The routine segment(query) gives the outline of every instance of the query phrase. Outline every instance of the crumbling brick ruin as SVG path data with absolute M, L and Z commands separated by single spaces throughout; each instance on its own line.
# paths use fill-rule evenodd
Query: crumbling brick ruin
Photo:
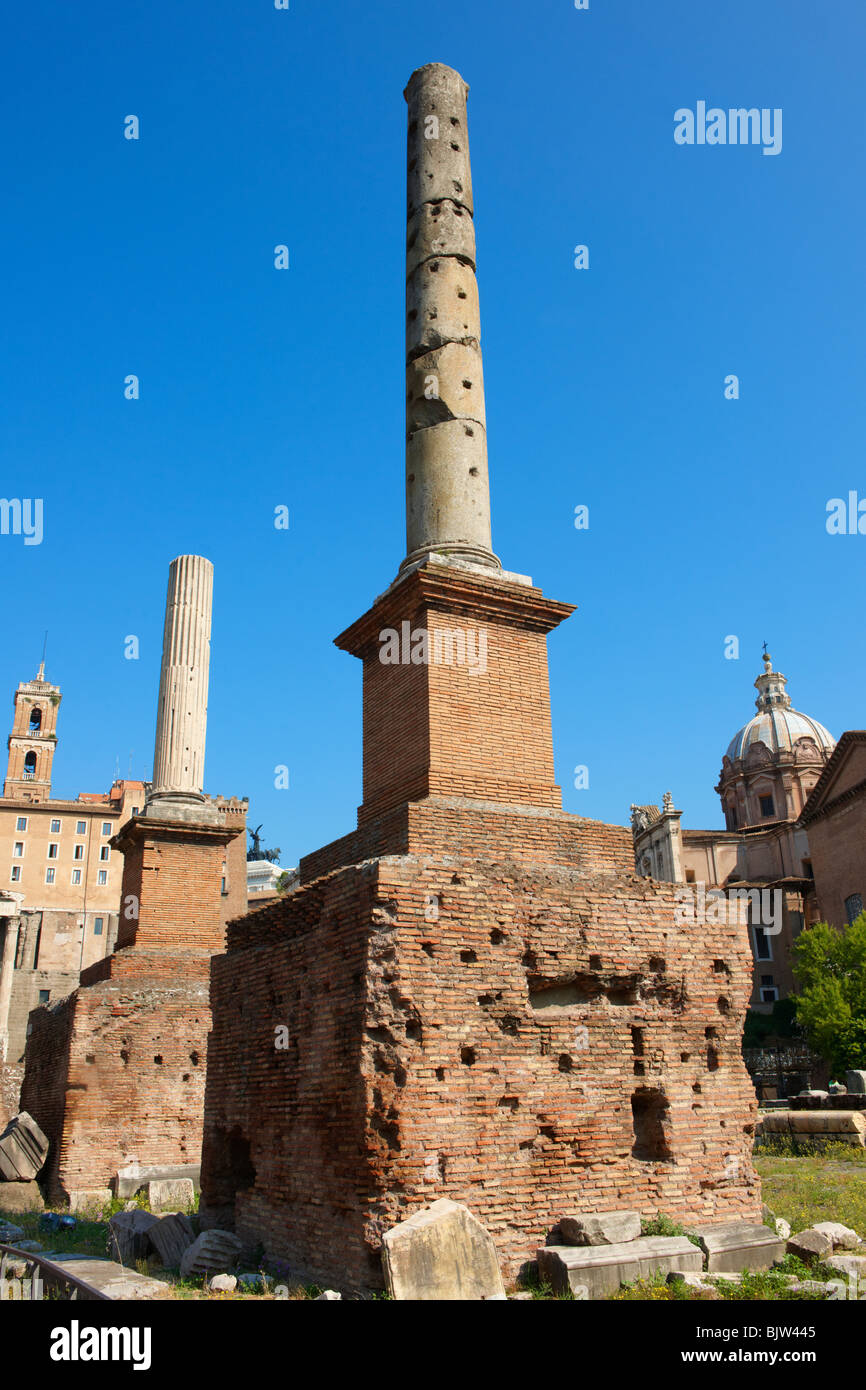
M 364 662 L 364 794 L 356 831 L 301 861 L 301 886 L 291 897 L 228 924 L 226 953 L 213 959 L 202 1176 L 202 1215 L 320 1282 L 367 1290 L 382 1286 L 381 1236 L 389 1227 L 440 1196 L 464 1203 L 492 1230 L 507 1274 L 513 1275 L 563 1215 L 580 1210 L 628 1208 L 706 1221 L 760 1217 L 760 1190 L 750 1157 L 757 1104 L 739 1051 L 752 957 L 745 928 L 711 923 L 690 929 L 677 923 L 674 887 L 634 876 L 631 832 L 563 813 L 554 774 L 545 636 L 573 610 L 545 598 L 527 577 L 504 572 L 491 547 L 465 84 L 453 70 L 433 64 L 414 73 L 409 85 L 407 557 L 395 582 L 336 643 Z M 432 375 L 441 394 L 424 403 L 417 383 Z
M 199 1166 L 204 1102 L 204 1076 L 210 1017 L 208 993 L 210 956 L 223 948 L 226 915 L 246 911 L 245 800 L 204 797 L 201 791 L 205 733 L 212 566 L 200 557 L 184 556 L 172 562 L 169 583 L 153 781 L 143 815 L 128 819 L 111 842 L 125 855 L 117 949 L 82 972 L 79 987 L 66 998 L 32 1012 L 20 1106 L 35 1117 L 51 1143 L 44 1179 L 52 1199 L 108 1187 L 115 1174 L 128 1163 Z

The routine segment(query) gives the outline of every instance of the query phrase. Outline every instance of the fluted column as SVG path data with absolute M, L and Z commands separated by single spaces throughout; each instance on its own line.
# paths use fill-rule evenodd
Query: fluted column
M 430 64 L 413 72 L 404 94 L 408 103 L 407 242 L 407 438 L 406 464 L 407 552 L 402 569 L 432 552 L 464 558 L 498 569 L 501 564 L 492 551 L 479 303 L 475 271 L 475 243 L 466 104 L 468 86 L 457 72 L 443 64 Z
M 8 899 L 3 894 L 0 898 L 0 916 L 4 916 L 2 956 L 0 954 L 0 1063 L 6 1062 L 8 1053 L 8 1022 L 20 921 L 18 914 L 19 901 Z
M 152 785 L 149 802 L 202 802 L 203 776 L 206 732 L 213 575 L 212 563 L 201 556 L 185 555 L 173 560 L 170 567 L 166 606 Z

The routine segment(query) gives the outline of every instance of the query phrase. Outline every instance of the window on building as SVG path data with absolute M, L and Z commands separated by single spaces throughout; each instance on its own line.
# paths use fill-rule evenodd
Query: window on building
M 71 877 L 71 881 L 72 885 L 80 885 L 81 881 L 81 869 L 73 869 Z
M 102 917 L 96 917 L 94 921 L 94 935 L 99 935 L 103 934 L 104 920 Z
M 58 856 L 59 846 L 57 842 L 51 842 L 48 846 L 47 858 L 52 859 L 56 859 Z
M 691 869 L 685 869 L 685 881 L 688 883 L 695 883 L 696 879 L 695 870 Z
M 754 934 L 754 949 L 755 959 L 759 961 L 768 961 L 773 959 L 770 940 L 765 931 L 762 927 L 756 926 L 753 928 Z
M 55 881 L 56 871 L 54 867 L 47 867 L 45 879 L 46 884 L 53 884 Z
M 103 886 L 107 884 L 107 870 L 99 870 L 97 877 L 97 882 L 99 886 Z
M 772 795 L 763 795 L 759 797 L 760 807 L 760 813 L 762 818 L 772 818 L 775 814 L 774 799 Z
M 11 881 L 16 882 L 20 881 L 21 875 L 21 867 L 15 864 L 11 869 Z
M 50 823 L 50 832 L 56 834 L 60 833 L 61 829 L 61 823 L 60 819 L 52 819 Z
M 35 779 L 37 762 L 37 755 L 33 750 L 26 754 L 24 763 L 23 776 L 25 780 L 30 780 Z
M 76 835 L 85 835 L 87 830 L 87 823 L 83 820 L 78 820 L 76 827 Z
M 50 1000 L 50 990 L 39 990 L 38 995 L 38 1001 L 39 1005 L 47 1004 Z
M 772 1003 L 778 1000 L 778 988 L 774 986 L 761 987 L 760 995 L 762 1003 Z
M 108 822 L 102 822 L 102 836 L 109 836 L 112 832 L 112 823 Z
M 74 849 L 74 854 L 73 856 L 75 860 L 82 860 L 84 857 L 84 845 L 80 844 L 75 844 Z
M 845 906 L 848 923 L 850 926 L 863 911 L 863 901 L 861 893 L 855 893 L 845 899 Z
M 802 859 L 802 868 L 803 876 L 813 881 L 814 881 L 814 872 L 812 863 L 810 859 Z
M 42 710 L 37 705 L 31 709 L 29 724 L 29 729 L 31 733 L 38 732 L 41 730 L 42 720 Z
M 100 861 L 109 861 L 111 851 L 109 845 L 105 845 L 100 848 Z
M 221 882 L 221 895 L 226 896 L 228 892 L 227 888 L 227 884 L 226 877 L 222 875 Z
M 17 832 L 26 832 L 28 823 L 27 817 L 23 816 L 17 817 L 16 828 Z
M 140 812 L 140 807 L 133 805 L 131 815 L 138 815 Z
M 14 843 L 13 856 L 17 858 L 23 857 L 24 849 L 24 843 L 19 841 Z

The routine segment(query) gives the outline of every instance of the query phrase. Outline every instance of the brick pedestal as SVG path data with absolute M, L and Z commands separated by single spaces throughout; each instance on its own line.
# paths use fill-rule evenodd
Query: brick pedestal
M 144 1164 L 198 1163 L 201 1144 L 207 1040 L 211 1022 L 208 987 L 210 958 L 224 943 L 222 878 L 226 852 L 243 830 L 243 814 L 209 825 L 164 822 L 144 816 L 128 821 L 114 841 L 125 855 L 118 951 L 83 972 L 80 987 L 59 1004 L 35 1011 L 27 1051 L 22 1106 L 37 1118 L 51 1142 L 46 1178 L 51 1196 L 58 1201 L 78 1190 L 106 1187 L 119 1168 L 135 1161 Z

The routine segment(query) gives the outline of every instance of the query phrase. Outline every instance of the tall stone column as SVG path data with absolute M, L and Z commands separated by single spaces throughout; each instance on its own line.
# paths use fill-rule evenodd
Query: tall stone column
M 408 104 L 407 307 L 407 440 L 406 463 L 407 554 L 402 570 L 434 551 L 500 569 L 500 562 L 492 552 L 485 413 L 466 102 L 469 88 L 457 71 L 439 63 L 415 70 L 404 92 Z
M 146 814 L 170 817 L 203 809 L 203 777 L 206 733 L 213 578 L 213 566 L 206 558 L 186 554 L 171 561 L 166 606 L 152 783 Z
M 12 898 L 0 894 L 0 917 L 3 921 L 3 944 L 0 959 L 0 1063 L 6 1062 L 8 1051 L 8 1025 L 14 969 L 20 922 L 18 914 L 18 897 Z

